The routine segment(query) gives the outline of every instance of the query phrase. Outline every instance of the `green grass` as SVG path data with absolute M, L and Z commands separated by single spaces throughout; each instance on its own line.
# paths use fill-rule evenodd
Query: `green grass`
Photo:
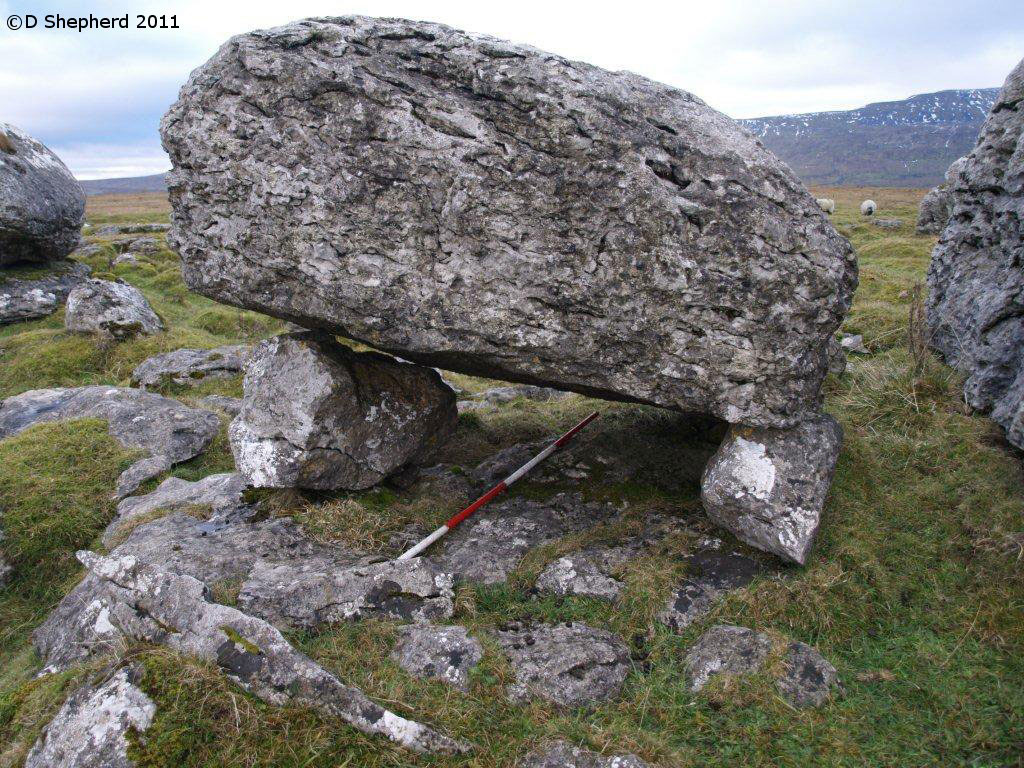
M 484 641 L 487 652 L 466 694 L 409 676 L 388 659 L 396 634 L 390 622 L 368 622 L 290 636 L 297 647 L 399 713 L 429 722 L 478 746 L 468 757 L 418 757 L 298 707 L 271 707 L 240 690 L 209 665 L 145 645 L 129 650 L 144 668 L 142 686 L 158 704 L 157 719 L 132 752 L 139 767 L 511 766 L 527 750 L 551 738 L 565 738 L 611 754 L 630 750 L 662 766 L 1022 766 L 1024 757 L 1024 469 L 990 421 L 964 411 L 959 378 L 933 358 L 916 361 L 906 346 L 912 288 L 923 279 L 933 239 L 912 233 L 920 191 L 828 189 L 815 192 L 838 200 L 834 223 L 856 246 L 860 260 L 861 284 L 844 331 L 863 334 L 871 356 L 852 357 L 846 374 L 826 380 L 826 409 L 840 419 L 846 436 L 817 546 L 808 566 L 737 592 L 681 637 L 671 634 L 651 619 L 683 572 L 684 541 L 671 540 L 624 568 L 625 594 L 616 607 L 592 599 L 537 596 L 530 588 L 545 563 L 576 546 L 633 532 L 650 510 L 680 514 L 712 531 L 699 512 L 699 455 L 670 418 L 649 409 L 608 404 L 592 435 L 610 450 L 641 452 L 652 473 L 677 472 L 681 489 L 667 494 L 648 478 L 621 484 L 596 474 L 589 497 L 630 503 L 624 521 L 533 551 L 505 586 L 458 589 L 456 618 Z M 110 512 L 108 493 L 126 458 L 111 448 L 98 424 L 42 428 L 0 445 L 14 463 L 0 462 L 0 485 L 33 478 L 2 502 L 5 528 L 12 534 L 10 498 L 30 529 L 65 531 L 27 557 L 42 569 L 37 578 L 3 595 L 0 608 L 17 618 L 0 647 L 0 729 L 0 767 L 22 754 L 76 677 L 30 680 L 38 664 L 27 647 L 27 633 L 80 572 L 67 553 L 93 539 Z M 109 347 L 63 333 L 59 316 L 0 330 L 0 397 L 32 387 L 92 382 L 125 383 L 132 367 L 149 354 L 183 345 L 208 346 L 252 340 L 277 330 L 276 321 L 218 306 L 184 291 L 170 252 L 162 252 L 122 274 L 141 288 L 168 322 L 168 334 Z M 543 704 L 511 706 L 502 694 L 512 675 L 487 633 L 510 620 L 581 621 L 616 631 L 638 650 L 621 698 L 590 709 L 564 712 Z M 684 689 L 683 656 L 698 634 L 716 622 L 733 622 L 814 644 L 838 667 L 846 692 L 817 711 L 793 711 L 765 676 L 717 681 L 695 697 Z M 382 551 L 389 536 L 408 523 L 434 524 L 461 501 L 380 489 L 361 494 L 284 494 L 273 499 L 277 514 L 293 514 L 319 539 L 351 539 Z M 520 402 L 464 415 L 445 459 L 466 467 L 513 442 L 543 438 L 579 418 L 593 403 L 572 398 L 552 403 Z M 189 480 L 231 467 L 224 434 L 211 452 L 173 470 Z M 238 379 L 164 390 L 189 402 L 212 391 L 238 395 Z M 897 232 L 877 228 L 856 211 L 864 196 L 879 202 L 879 215 L 905 223 Z M 476 393 L 492 383 L 453 375 L 458 386 Z M 231 603 L 239 585 L 222 584 L 213 592 Z M 552 491 L 525 484 L 520 493 L 542 495 Z

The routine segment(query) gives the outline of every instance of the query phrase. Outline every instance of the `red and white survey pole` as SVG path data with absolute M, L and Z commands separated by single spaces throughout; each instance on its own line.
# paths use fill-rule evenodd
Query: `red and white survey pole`
M 579 432 L 591 422 L 599 416 L 598 412 L 593 412 L 522 466 L 467 507 L 452 517 L 444 524 L 400 556 L 399 560 L 411 559 L 419 554 L 482 507 L 505 491 L 540 463 L 565 445 Z

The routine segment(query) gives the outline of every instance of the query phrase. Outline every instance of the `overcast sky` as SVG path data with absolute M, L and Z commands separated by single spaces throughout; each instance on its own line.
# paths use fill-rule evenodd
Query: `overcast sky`
M 357 13 L 432 20 L 534 46 L 611 69 L 627 69 L 693 92 L 718 109 L 736 118 L 799 112 L 841 109 L 942 89 L 998 86 L 1024 53 L 1024 13 L 1021 0 L 945 2 L 938 0 L 740 2 L 735 0 L 591 2 L 462 0 L 282 1 L 163 0 L 159 2 L 0 2 L 0 119 L 22 127 L 55 150 L 81 179 L 158 173 L 169 166 L 156 134 L 159 120 L 191 70 L 203 63 L 231 35 L 309 16 Z M 141 30 L 57 31 L 42 29 L 10 31 L 5 20 L 12 14 L 47 15 L 121 15 L 126 12 L 176 14 L 180 30 Z

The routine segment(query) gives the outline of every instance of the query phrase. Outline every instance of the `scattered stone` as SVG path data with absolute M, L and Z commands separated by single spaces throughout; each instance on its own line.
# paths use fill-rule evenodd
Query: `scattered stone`
M 801 642 L 793 642 L 788 647 L 784 660 L 785 671 L 776 684 L 781 693 L 795 706 L 801 708 L 822 706 L 828 700 L 833 690 L 841 688 L 837 671 L 816 649 Z
M 613 602 L 618 598 L 624 586 L 621 582 L 605 573 L 592 561 L 583 555 L 572 555 L 559 558 L 547 566 L 537 579 L 536 587 L 543 592 L 549 592 L 559 595 L 576 595 L 606 600 Z
M 133 768 L 134 764 L 128 757 L 128 733 L 142 734 L 149 728 L 156 713 L 156 705 L 136 684 L 142 669 L 131 665 L 118 670 L 102 684 L 85 684 L 71 694 L 44 730 L 27 756 L 24 768 Z
M 394 560 L 352 567 L 344 570 L 327 570 L 317 561 L 284 564 L 256 563 L 239 592 L 237 605 L 248 613 L 268 620 L 279 626 L 306 628 L 373 617 L 424 622 L 447 619 L 454 613 L 453 576 L 443 572 L 427 558 L 415 558 L 410 560 Z
M 474 397 L 479 400 L 491 404 L 505 404 L 520 398 L 537 401 L 546 401 L 564 398 L 572 394 L 567 392 L 561 392 L 552 388 L 527 385 L 514 385 L 492 388 L 487 390 Z
M 243 408 L 230 426 L 230 439 L 237 467 L 251 485 L 258 487 L 297 487 L 317 489 L 362 489 L 371 487 L 406 466 L 423 463 L 453 435 L 457 420 L 454 394 L 443 382 L 433 369 L 401 363 L 382 354 L 356 352 L 325 335 L 307 332 L 281 335 L 258 344 L 246 365 Z
M 743 627 L 731 625 L 716 625 L 705 632 L 690 649 L 685 658 L 690 690 L 694 692 L 700 691 L 713 676 L 720 674 L 738 675 L 755 673 L 765 664 L 772 649 L 772 644 L 768 636 Z
M 0 325 L 41 318 L 52 314 L 67 297 L 71 290 L 87 278 L 91 270 L 87 265 L 72 261 L 56 261 L 51 264 L 51 273 L 43 277 L 26 279 L 9 278 L 5 279 L 0 271 Z
M 161 124 L 162 138 L 173 163 L 169 185 L 174 214 L 169 242 L 181 254 L 185 283 L 210 298 L 355 338 L 423 365 L 613 399 L 640 402 L 759 426 L 790 427 L 817 412 L 828 363 L 827 346 L 849 306 L 856 279 L 855 255 L 799 180 L 748 132 L 692 95 L 626 72 L 613 73 L 529 48 L 428 23 L 347 17 L 306 21 L 236 37 L 193 74 Z M 304 210 L 345 211 L 345 215 L 311 215 L 294 227 L 298 206 Z M 304 169 L 301 179 L 281 170 L 298 165 Z
M 864 344 L 862 335 L 843 334 L 840 339 L 840 346 L 843 351 L 847 353 L 862 354 L 870 354 L 870 352 Z
M 701 497 L 709 518 L 752 546 L 794 563 L 805 564 L 817 533 L 826 496 L 833 477 L 842 439 L 842 429 L 832 417 L 824 414 L 787 430 L 780 430 L 732 427 L 715 456 L 708 462 L 703 479 Z
M 151 335 L 163 331 L 164 325 L 142 293 L 135 287 L 122 281 L 114 282 L 96 279 L 88 279 L 73 288 L 68 296 L 65 318 L 65 326 L 69 331 L 92 332 L 117 340 L 122 340 L 137 334 Z
M 687 577 L 673 593 L 658 616 L 658 620 L 676 632 L 682 632 L 694 622 L 709 613 L 729 592 L 746 586 L 763 570 L 757 561 L 737 553 L 724 553 L 708 547 L 686 558 Z
M 156 253 L 160 248 L 160 242 L 156 239 L 152 237 L 133 238 L 122 246 L 124 251 L 135 253 Z
M 488 408 L 490 404 L 486 402 L 471 400 L 461 400 L 456 403 L 457 410 L 459 414 Z
M 171 224 L 130 224 L 126 225 L 106 225 L 95 230 L 93 235 L 107 237 L 116 235 L 129 234 L 158 233 L 168 231 Z
M 578 623 L 561 625 L 539 625 L 496 633 L 498 642 L 509 657 L 515 680 L 508 688 L 509 700 L 522 704 L 538 696 L 563 707 L 580 707 L 611 698 L 618 694 L 630 668 L 630 651 L 622 640 L 610 632 Z
M 12 436 L 35 424 L 63 420 L 93 418 L 107 420 L 109 434 L 126 448 L 144 451 L 148 455 L 131 466 L 119 478 L 117 496 L 122 497 L 134 491 L 141 483 L 172 465 L 189 459 L 205 451 L 216 436 L 220 423 L 219 418 L 211 412 L 188 407 L 174 400 L 135 389 L 103 386 L 31 390 L 0 401 L 0 439 Z
M 1019 150 L 1024 137 L 1024 61 L 1020 62 L 1008 77 L 980 133 L 975 149 L 962 161 L 950 183 L 951 215 L 933 252 L 928 273 L 927 311 L 931 345 L 949 364 L 965 374 L 964 399 L 976 411 L 987 414 L 1006 431 L 1007 441 L 1024 450 L 1024 271 L 1021 267 L 1021 253 L 1024 248 L 1024 154 Z
M 615 519 L 621 512 L 609 504 L 583 501 L 581 495 L 561 493 L 542 503 L 517 496 L 484 508 L 445 537 L 441 551 L 435 558 L 441 569 L 455 575 L 456 579 L 485 584 L 503 583 L 526 554 L 535 547 L 571 533 L 578 533 Z
M 209 395 L 200 399 L 200 402 L 205 408 L 218 409 L 231 416 L 237 416 L 242 407 L 242 399 L 233 397 L 218 395 Z
M 97 578 L 107 582 L 117 601 L 105 620 L 127 637 L 159 644 L 217 665 L 228 677 L 263 700 L 275 705 L 291 703 L 309 707 L 326 718 L 340 718 L 364 733 L 383 735 L 416 752 L 462 753 L 466 747 L 420 723 L 406 719 L 375 704 L 361 690 L 348 686 L 291 646 L 274 626 L 229 606 L 209 602 L 207 588 L 198 580 L 158 569 L 131 556 L 105 557 L 84 551 L 77 556 Z
M 134 266 L 138 264 L 138 260 L 135 254 L 131 253 L 124 253 L 114 257 L 111 262 L 111 266 L 116 266 L 125 265 Z
M 894 230 L 901 228 L 902 224 L 900 220 L 896 219 L 881 219 L 875 219 L 874 224 L 876 227 Z
M 241 373 L 250 348 L 244 344 L 207 349 L 197 349 L 183 348 L 149 358 L 136 367 L 132 374 L 132 383 L 142 388 L 158 387 L 165 383 L 170 382 L 181 385 L 190 385 L 207 378 L 228 378 Z
M 469 673 L 483 658 L 483 649 L 480 643 L 469 635 L 466 629 L 460 626 L 411 625 L 398 628 L 399 639 L 390 657 L 410 674 L 420 678 L 440 680 L 460 690 L 467 691 L 469 687 Z
M 106 250 L 104 246 L 96 244 L 82 244 L 71 253 L 71 258 L 79 260 L 83 260 L 100 254 Z
M 558 742 L 530 753 L 517 763 L 517 768 L 652 768 L 649 764 L 632 754 L 628 754 L 606 757 L 563 741 Z
M 42 262 L 63 259 L 78 245 L 84 216 L 85 197 L 82 188 L 59 158 L 44 145 L 14 126 L 0 121 L 0 262 L 0 267 L 19 262 Z
M 846 352 L 838 340 L 833 338 L 830 344 L 830 353 L 829 372 L 837 376 L 841 376 L 845 371 L 848 363 L 847 359 Z

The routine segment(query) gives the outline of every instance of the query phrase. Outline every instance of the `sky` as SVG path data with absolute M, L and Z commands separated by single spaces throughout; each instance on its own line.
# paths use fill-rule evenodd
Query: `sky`
M 159 141 L 157 124 L 190 72 L 208 59 L 229 36 L 310 16 L 360 14 L 429 20 L 530 45 L 613 70 L 626 69 L 689 91 L 734 118 L 851 108 L 937 90 L 999 86 L 1024 53 L 1024 13 L 1020 1 L 869 0 L 756 2 L 739 0 L 590 2 L 454 0 L 386 0 L 345 2 L 313 0 L 226 2 L 222 0 L 163 0 L 159 2 L 29 2 L 0 0 L 0 120 L 15 124 L 49 145 L 81 179 L 144 175 L 170 167 Z M 42 28 L 45 15 L 58 13 L 64 16 L 157 14 L 176 15 L 179 29 L 63 31 Z M 10 30 L 6 21 L 12 15 L 34 14 L 40 21 L 35 29 Z

